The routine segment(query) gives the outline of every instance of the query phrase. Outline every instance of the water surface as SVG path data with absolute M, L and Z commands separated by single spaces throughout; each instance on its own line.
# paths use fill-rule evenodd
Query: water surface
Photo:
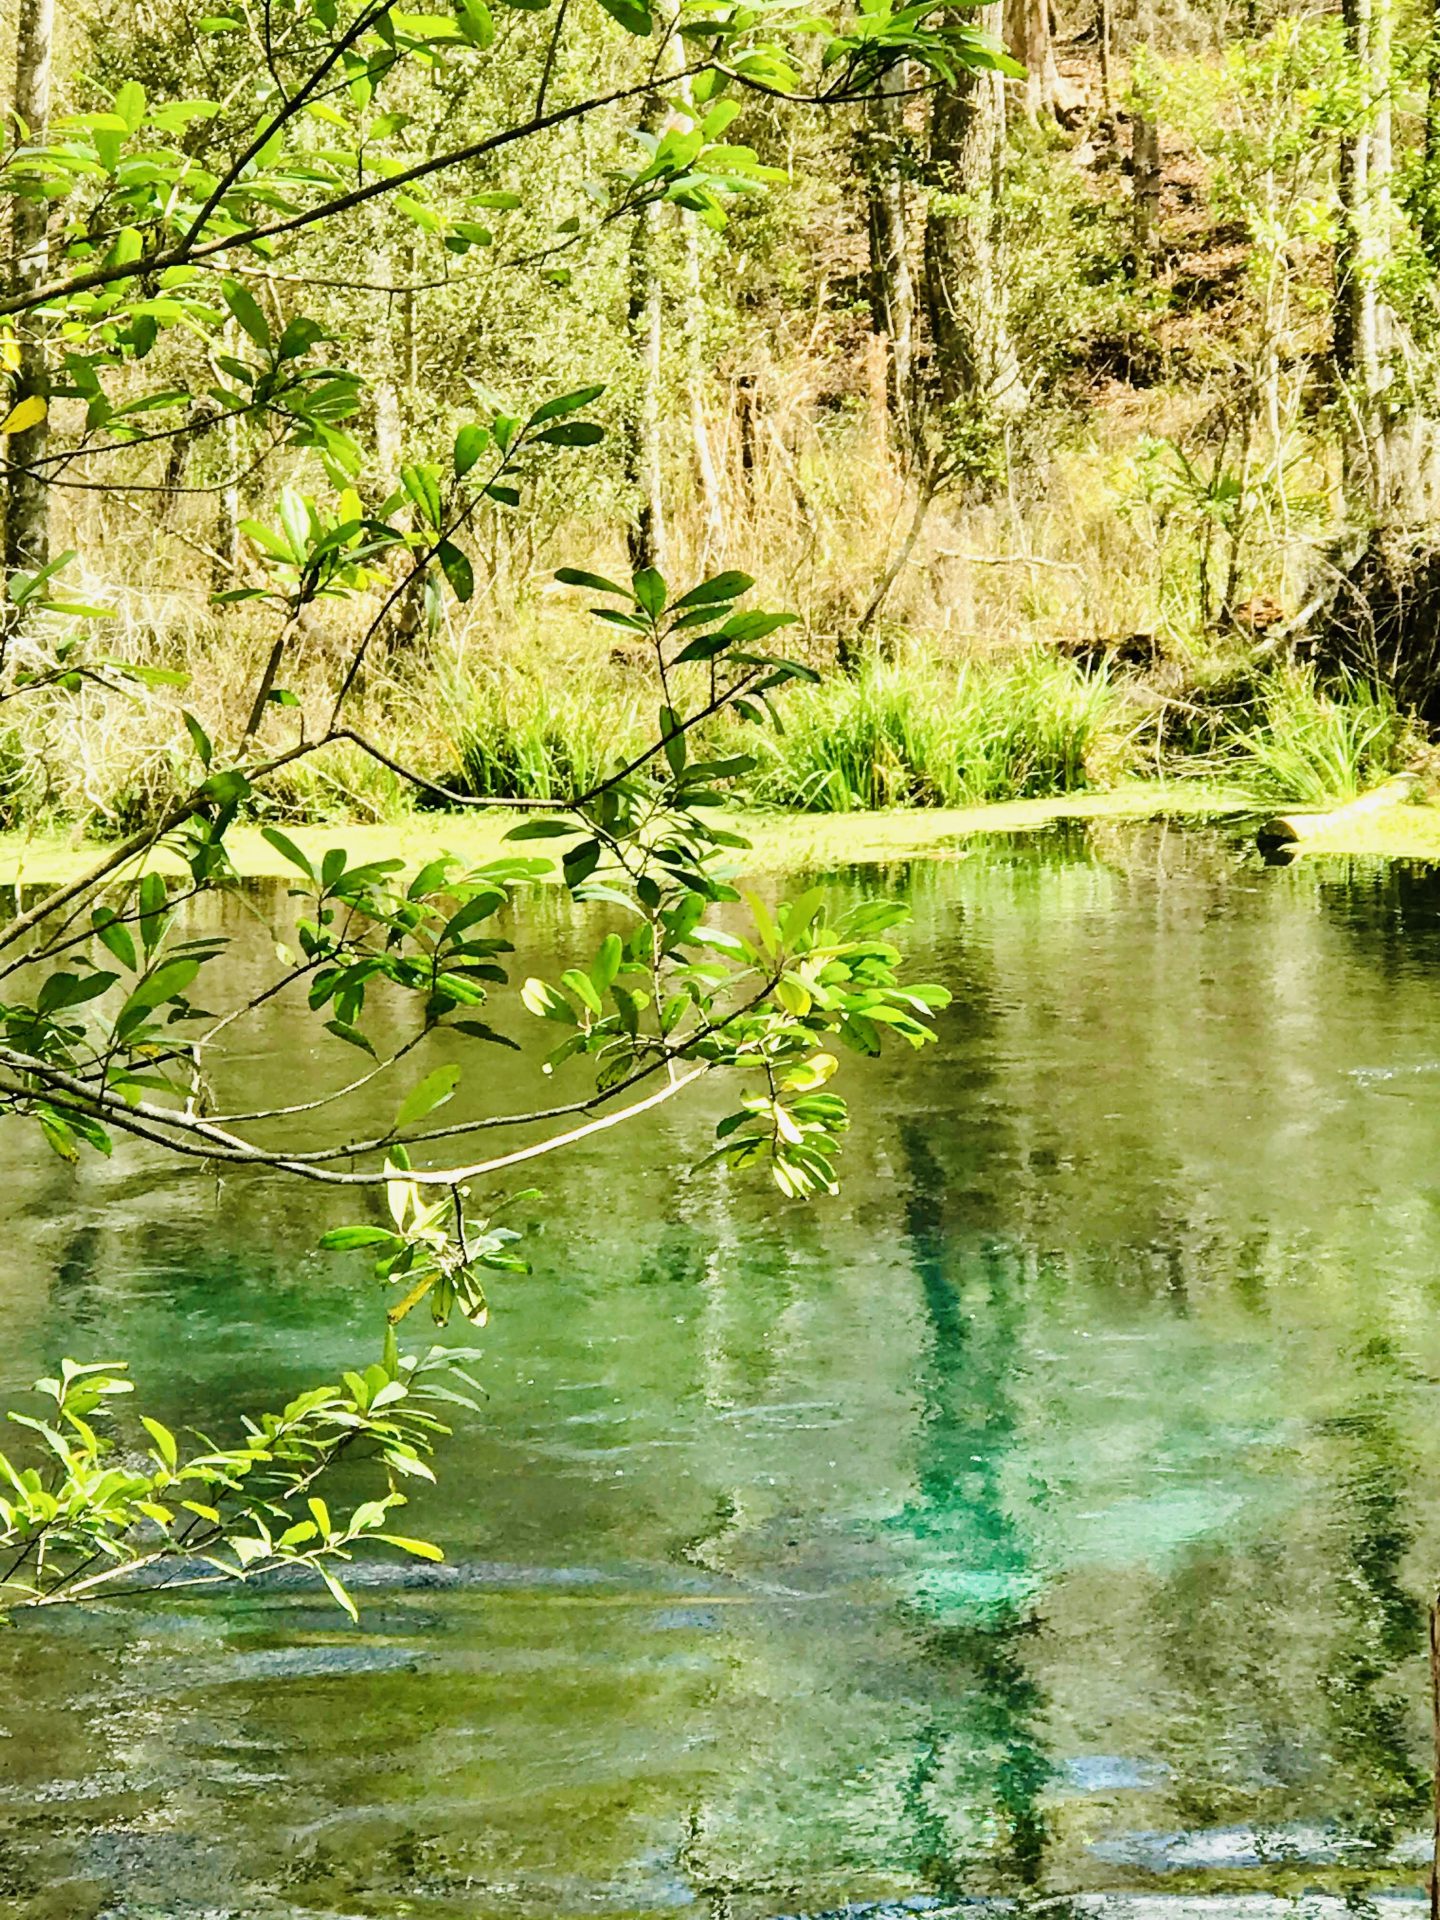
M 918 968 L 956 993 L 936 1050 L 847 1069 L 855 1114 L 840 1199 L 804 1208 L 713 1173 L 687 1180 L 663 1169 L 704 1150 L 716 1107 L 708 1097 L 596 1142 L 531 1211 L 533 1276 L 502 1285 L 476 1360 L 489 1397 L 408 1519 L 447 1544 L 448 1567 L 363 1572 L 359 1631 L 307 1591 L 180 1594 L 26 1623 L 0 1640 L 0 1907 L 21 1916 L 466 1916 L 473 1920 L 771 1916 L 885 1899 L 1326 1890 L 1351 1900 L 1415 1886 L 1427 1811 L 1422 1600 L 1440 1565 L 1440 881 L 1425 871 L 1352 863 L 1269 871 L 1220 836 L 1092 826 L 977 847 L 962 859 L 837 878 L 911 901 Z M 7 1134 L 0 1387 L 12 1395 L 60 1354 L 128 1357 L 154 1411 L 214 1420 L 368 1351 L 376 1311 L 361 1269 L 312 1248 L 357 1203 L 267 1180 L 196 1177 L 125 1150 L 79 1177 Z M 230 1070 L 252 1100 L 354 1070 L 280 1005 Z M 510 1104 L 534 1092 L 533 1062 L 482 1051 L 471 1079 Z M 564 908 L 547 900 L 519 970 L 551 965 L 568 932 Z

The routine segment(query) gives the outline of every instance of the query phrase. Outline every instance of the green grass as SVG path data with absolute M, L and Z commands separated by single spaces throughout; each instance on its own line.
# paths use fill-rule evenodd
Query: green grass
M 762 802 L 807 811 L 842 812 L 900 807 L 951 807 L 1079 792 L 1122 770 L 1125 723 L 1119 695 L 1105 674 L 1085 674 L 1068 661 L 1032 654 L 1010 664 L 937 668 L 908 664 L 869 663 L 854 679 L 835 679 L 788 699 L 783 709 L 784 734 L 766 738 L 752 791 Z
M 1229 770 L 1260 798 L 1316 807 L 1351 799 L 1402 768 L 1413 749 L 1412 730 L 1388 693 L 1357 680 L 1330 689 L 1322 688 L 1309 668 L 1290 667 L 1277 670 L 1265 683 L 1254 723 L 1234 729 L 1227 747 L 1236 764 Z
M 618 763 L 636 756 L 649 744 L 656 721 L 638 695 L 599 674 L 561 682 L 550 676 L 513 675 L 467 691 L 453 735 L 454 760 L 465 791 L 475 796 L 536 798 L 589 791 Z

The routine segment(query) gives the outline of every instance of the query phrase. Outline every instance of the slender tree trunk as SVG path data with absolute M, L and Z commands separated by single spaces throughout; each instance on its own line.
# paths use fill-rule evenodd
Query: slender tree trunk
M 702 572 L 725 551 L 726 530 L 722 491 L 707 417 L 703 319 L 704 279 L 702 257 L 703 231 L 696 219 L 683 216 L 688 317 L 687 328 L 686 382 L 692 445 L 703 513 L 704 535 L 699 564 Z
M 884 337 L 888 350 L 887 390 L 890 415 L 895 425 L 902 458 L 907 465 L 911 455 L 914 396 L 916 303 L 909 244 L 909 226 L 902 161 L 904 97 L 911 78 L 908 61 L 889 68 L 869 100 L 865 161 L 869 219 L 872 320 L 876 333 Z
M 1431 0 L 1428 15 L 1425 57 L 1425 98 L 1420 227 L 1422 243 L 1432 268 L 1440 268 L 1440 0 Z
M 1340 175 L 1341 221 L 1336 247 L 1336 293 L 1333 332 L 1333 356 L 1346 411 L 1345 460 L 1347 492 L 1359 497 L 1377 522 L 1390 518 L 1398 505 L 1390 458 L 1390 429 L 1384 397 L 1388 319 L 1378 288 L 1391 240 L 1392 145 L 1389 97 L 1391 74 L 1391 0 L 1343 0 L 1342 13 L 1347 49 L 1361 78 L 1367 105 L 1342 143 Z
M 1025 79 L 1019 84 L 1025 114 L 1032 122 L 1056 112 L 1060 90 L 1060 79 L 1054 52 L 1050 13 L 1050 0 L 1004 0 L 1006 44 L 1012 54 L 1026 69 Z
M 382 495 L 389 496 L 401 487 L 408 425 L 413 418 L 418 374 L 414 294 L 404 292 L 372 295 L 376 323 L 371 337 L 376 478 Z M 417 640 L 425 623 L 425 592 L 413 582 L 393 610 L 388 629 L 388 643 L 394 651 L 405 650 Z M 377 245 L 370 256 L 370 277 L 377 287 L 411 286 L 416 276 L 416 260 L 413 248 L 402 251 L 398 282 L 395 260 L 387 246 Z M 402 524 L 411 525 L 412 515 L 405 509 Z
M 637 570 L 648 567 L 665 568 L 666 538 L 662 480 L 661 377 L 663 362 L 663 293 L 658 261 L 660 208 L 652 205 L 636 216 L 631 241 L 629 269 L 628 326 L 640 367 L 640 389 L 631 419 L 626 451 L 627 476 L 638 497 L 636 517 L 629 535 L 630 559 Z
M 49 120 L 55 11 L 54 0 L 21 0 L 17 25 L 14 108 L 30 143 L 44 143 Z M 34 471 L 11 471 L 7 477 L 4 549 L 6 571 L 43 566 L 49 557 L 48 490 Z M 44 284 L 49 272 L 48 202 L 16 197 L 12 212 L 13 291 L 20 294 Z M 30 395 L 48 396 L 45 343 L 40 325 L 26 316 L 18 328 L 19 363 L 13 394 L 17 400 Z M 34 469 L 47 450 L 48 422 L 44 419 L 7 440 L 4 451 L 13 468 Z
M 703 546 L 698 562 L 701 572 L 707 571 L 711 561 L 725 553 L 726 527 L 721 484 L 708 420 L 705 342 L 705 280 L 703 250 L 706 232 L 697 218 L 682 213 L 686 306 L 685 336 L 686 354 L 686 387 L 692 445 L 703 513 Z M 689 77 L 680 82 L 681 95 L 689 106 L 692 99 Z
M 1110 0 L 1097 0 L 1096 33 L 1100 66 L 1103 110 L 1108 114 L 1114 110 L 1114 92 L 1112 62 L 1112 12 Z
M 924 245 L 925 299 L 934 350 L 936 383 L 942 403 L 951 408 L 963 404 L 983 415 L 1012 415 L 1024 409 L 1028 396 L 1007 322 L 996 254 L 996 216 L 1005 127 L 1003 81 L 995 72 L 972 70 L 935 89 L 931 111 L 929 158 L 932 194 Z M 998 0 L 992 0 L 975 18 L 982 31 L 997 35 L 1000 24 Z
M 1132 183 L 1135 255 L 1137 270 L 1143 272 L 1152 269 L 1159 252 L 1162 172 L 1159 124 L 1142 101 L 1135 105 L 1132 123 Z M 1142 56 L 1148 56 L 1155 30 L 1153 0 L 1139 0 L 1136 45 Z

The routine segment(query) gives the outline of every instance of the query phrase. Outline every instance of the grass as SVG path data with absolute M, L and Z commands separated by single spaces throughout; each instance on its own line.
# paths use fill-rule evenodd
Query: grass
M 757 799 L 800 811 L 844 812 L 902 807 L 954 807 L 1078 792 L 1112 779 L 1126 769 L 1127 718 L 1119 691 L 1104 673 L 1085 674 L 1065 659 L 1033 653 L 1005 665 L 968 664 L 949 671 L 919 664 L 869 663 L 854 679 L 835 679 L 786 703 L 784 734 L 766 739 L 754 788 Z
M 1225 752 L 1235 761 L 1234 773 L 1258 798 L 1303 806 L 1322 806 L 1351 799 L 1402 768 L 1418 748 L 1413 729 L 1386 692 L 1355 680 L 1333 689 L 1321 688 L 1310 668 L 1287 667 L 1275 671 L 1263 684 L 1255 722 L 1235 729 Z

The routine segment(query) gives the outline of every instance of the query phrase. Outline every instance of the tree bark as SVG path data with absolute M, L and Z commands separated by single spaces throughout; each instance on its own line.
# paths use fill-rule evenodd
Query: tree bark
M 1336 283 L 1333 325 L 1333 358 L 1344 405 L 1345 486 L 1377 522 L 1390 518 L 1398 504 L 1390 459 L 1390 430 L 1384 398 L 1388 316 L 1381 301 L 1379 282 L 1390 244 L 1393 161 L 1389 99 L 1392 45 L 1391 0 L 1343 0 L 1342 15 L 1347 49 L 1361 77 L 1366 106 L 1342 142 L 1340 162 L 1341 217 L 1336 246 Z
M 1018 84 L 1027 118 L 1033 122 L 1045 115 L 1055 115 L 1059 104 L 1060 78 L 1054 52 L 1049 0 L 1004 0 L 1006 44 L 1012 54 L 1026 69 L 1025 79 Z
M 721 485 L 708 420 L 705 342 L 705 281 L 703 253 L 705 231 L 697 218 L 682 212 L 686 305 L 685 328 L 685 367 L 691 438 L 703 514 L 703 542 L 697 565 L 703 575 L 712 561 L 725 553 L 726 527 Z M 680 82 L 680 92 L 688 107 L 692 104 L 691 84 L 688 76 Z
M 965 406 L 979 414 L 1012 415 L 1024 409 L 1029 398 L 1008 326 L 996 254 L 996 217 L 1005 128 L 1003 82 L 998 72 L 970 70 L 934 90 L 931 112 L 929 160 L 932 194 L 924 241 L 925 299 L 934 352 L 936 387 L 946 407 Z M 980 29 L 998 37 L 1000 5 L 994 0 L 975 17 Z
M 48 421 L 44 419 L 7 439 L 4 452 L 12 470 L 7 474 L 4 551 L 7 572 L 44 566 L 49 556 L 48 489 L 34 470 L 47 452 Z M 17 25 L 14 107 L 29 143 L 44 143 L 49 122 L 55 13 L 53 0 L 21 0 Z M 44 285 L 49 273 L 48 201 L 16 197 L 12 212 L 12 292 L 23 293 Z M 23 317 L 17 330 L 18 362 L 12 396 L 16 400 L 35 394 L 49 397 L 45 342 L 41 325 L 30 316 Z
M 1423 247 L 1432 268 L 1440 268 L 1440 0 L 1431 0 L 1428 14 L 1425 56 L 1425 101 L 1420 213 L 1419 223 Z
M 910 257 L 908 212 L 902 163 L 904 97 L 909 84 L 909 62 L 900 62 L 887 70 L 867 104 L 868 123 L 864 151 L 870 238 L 870 302 L 874 329 L 888 344 L 887 392 L 889 412 L 896 428 L 903 462 L 908 463 L 912 448 L 912 418 L 914 402 L 916 301 Z
M 1162 171 L 1159 125 L 1139 99 L 1134 106 L 1132 124 L 1132 182 L 1134 245 L 1137 270 L 1144 272 L 1152 268 L 1159 253 Z M 1136 24 L 1136 45 L 1142 59 L 1149 54 L 1155 31 L 1154 0 L 1139 0 Z
M 660 381 L 663 359 L 663 294 L 657 259 L 660 209 L 652 205 L 635 216 L 630 248 L 627 322 L 640 370 L 640 387 L 628 425 L 625 472 L 638 501 L 628 540 L 632 565 L 637 570 L 653 566 L 664 572 L 666 539 L 662 482 Z

